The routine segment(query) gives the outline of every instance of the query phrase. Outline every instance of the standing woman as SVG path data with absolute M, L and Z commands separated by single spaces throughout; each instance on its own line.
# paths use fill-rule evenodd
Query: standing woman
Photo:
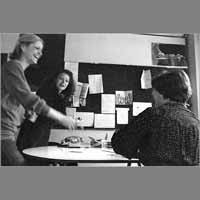
M 32 93 L 24 74 L 24 70 L 31 64 L 36 64 L 38 60 L 42 55 L 43 45 L 43 40 L 35 34 L 20 34 L 14 49 L 10 57 L 10 61 L 3 65 L 1 69 L 2 76 L 1 89 L 1 165 L 8 166 L 25 165 L 25 160 L 22 154 L 18 150 L 16 144 L 16 137 L 19 128 L 22 122 L 22 117 L 24 113 L 24 109 L 34 112 L 39 115 L 43 115 L 56 121 L 60 124 L 70 129 L 74 129 L 76 125 L 74 120 L 70 117 L 64 115 L 60 112 L 47 105 L 45 101 L 38 96 Z
M 65 114 L 66 106 L 69 106 L 71 102 L 71 98 L 74 92 L 75 86 L 72 72 L 68 70 L 60 70 L 52 77 L 46 80 L 38 90 L 36 94 L 45 100 L 47 104 L 59 111 Z M 52 126 L 56 125 L 55 122 L 49 119 L 45 116 L 38 116 L 38 117 L 35 122 L 30 121 L 27 117 L 23 123 L 17 139 L 17 146 L 20 151 L 21 151 L 26 148 L 36 147 L 41 146 L 47 146 L 48 144 L 49 137 L 50 133 L 50 130 Z

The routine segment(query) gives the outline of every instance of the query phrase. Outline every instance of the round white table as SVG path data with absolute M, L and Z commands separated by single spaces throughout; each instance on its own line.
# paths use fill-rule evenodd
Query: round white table
M 26 149 L 23 150 L 23 154 L 28 157 L 40 160 L 48 160 L 49 162 L 60 163 L 112 163 L 126 163 L 129 167 L 132 163 L 137 163 L 139 167 L 140 165 L 139 159 L 128 159 L 120 155 L 115 153 L 112 149 L 90 148 L 70 148 L 54 146 L 44 146 L 42 147 L 38 147 Z

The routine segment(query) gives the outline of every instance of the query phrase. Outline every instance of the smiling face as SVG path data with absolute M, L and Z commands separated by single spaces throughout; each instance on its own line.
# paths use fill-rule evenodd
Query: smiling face
M 23 45 L 22 48 L 22 56 L 26 61 L 29 64 L 37 64 L 37 63 L 39 59 L 42 55 L 43 45 L 41 41 L 37 41 L 37 42 L 29 44 L 27 47 L 27 45 Z
M 56 88 L 58 89 L 59 93 L 66 89 L 68 87 L 70 80 L 69 74 L 68 76 L 66 73 L 61 73 L 61 75 L 60 73 L 56 79 Z

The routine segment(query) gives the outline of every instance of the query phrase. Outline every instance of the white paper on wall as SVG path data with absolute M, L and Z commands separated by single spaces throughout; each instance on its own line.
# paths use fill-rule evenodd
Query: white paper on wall
M 115 95 L 113 94 L 102 94 L 101 97 L 101 113 L 115 113 Z
M 115 114 L 95 114 L 94 127 L 95 128 L 115 128 Z
M 19 37 L 19 33 L 1 33 L 0 35 L 1 39 L 0 43 L 1 53 L 10 54 L 13 50 L 17 41 L 18 37 Z
M 136 116 L 145 110 L 146 108 L 151 107 L 152 107 L 152 103 L 148 102 L 133 102 L 133 116 Z
M 66 107 L 66 115 L 69 116 L 70 116 L 75 119 L 76 115 L 76 108 L 68 107 Z
M 92 94 L 103 93 L 103 87 L 102 74 L 96 74 L 92 75 L 88 75 L 89 85 L 89 93 Z
M 128 124 L 128 114 L 129 108 L 116 108 L 117 112 L 117 124 Z
M 79 99 L 80 101 L 80 96 L 82 88 L 83 83 L 79 82 L 77 82 L 75 86 L 75 89 L 73 97 L 73 107 L 79 107 L 80 106 L 80 102 Z
M 94 125 L 94 113 L 92 112 L 76 112 L 76 119 L 77 119 L 79 120 L 78 125 L 84 127 L 93 127 Z
M 70 70 L 72 72 L 73 76 L 75 82 L 78 82 L 78 77 L 79 63 L 75 62 L 65 62 L 65 67 L 63 68 Z
M 83 83 L 79 82 L 77 82 L 75 86 L 74 96 L 79 97 L 80 97 L 81 92 Z
M 87 83 L 82 83 L 82 86 L 80 94 L 80 98 L 86 99 L 88 92 L 89 84 Z
M 149 70 L 143 70 L 141 77 L 141 88 L 143 89 L 147 89 L 152 88 L 151 81 L 152 80 L 151 75 L 151 71 Z
M 72 98 L 73 102 L 72 106 L 75 107 L 79 107 L 80 105 L 80 100 L 79 96 L 73 96 L 73 100 Z

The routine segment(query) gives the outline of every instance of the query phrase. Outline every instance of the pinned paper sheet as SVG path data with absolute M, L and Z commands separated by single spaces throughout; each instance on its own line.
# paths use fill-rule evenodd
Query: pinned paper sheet
M 88 91 L 89 85 L 90 84 L 86 83 L 77 82 L 76 84 L 75 91 L 73 97 L 73 107 L 79 107 L 80 105 L 82 106 L 86 106 L 86 99 Z
M 64 69 L 67 69 L 71 71 L 73 75 L 74 80 L 77 82 L 78 80 L 78 70 L 79 64 L 76 62 L 65 62 L 65 66 Z
M 82 106 L 86 106 L 86 99 L 84 98 L 80 98 L 79 100 L 79 104 Z
M 133 97 L 132 90 L 127 90 L 129 91 L 115 91 L 116 99 L 116 105 L 128 105 L 132 104 Z
M 117 112 L 117 124 L 128 124 L 128 114 L 129 108 L 116 108 Z
M 102 74 L 95 74 L 93 75 L 88 75 L 89 85 L 89 90 L 90 94 L 104 93 L 103 92 L 103 87 Z
M 94 128 L 115 128 L 115 114 L 95 114 Z
M 83 83 L 82 86 L 80 96 L 79 102 L 81 106 L 86 106 L 86 99 L 88 91 L 89 85 L 88 83 Z
M 80 94 L 80 98 L 86 99 L 88 91 L 89 85 L 88 83 L 82 83 L 81 93 Z
M 73 96 L 73 105 L 71 106 L 75 107 L 79 107 L 80 105 L 80 100 L 79 96 Z
M 149 70 L 143 70 L 141 77 L 141 88 L 143 89 L 147 89 L 152 88 L 151 81 L 152 80 L 151 75 L 151 71 Z
M 101 97 L 101 113 L 115 113 L 115 95 L 113 94 L 102 94 Z
M 94 113 L 92 112 L 76 112 L 76 119 L 77 119 L 79 120 L 78 125 L 84 127 L 93 127 L 94 123 Z
M 76 108 L 68 107 L 66 107 L 66 115 L 69 116 L 70 116 L 75 119 L 76 115 Z
M 80 103 L 79 101 L 82 88 L 83 83 L 79 82 L 77 82 L 75 86 L 75 91 L 73 97 L 73 107 L 79 107 Z
M 152 107 L 152 103 L 148 102 L 133 102 L 133 116 L 136 116 L 145 110 L 146 108 L 151 107 Z
M 81 92 L 83 83 L 79 82 L 77 82 L 75 86 L 74 96 L 79 97 L 80 97 Z

